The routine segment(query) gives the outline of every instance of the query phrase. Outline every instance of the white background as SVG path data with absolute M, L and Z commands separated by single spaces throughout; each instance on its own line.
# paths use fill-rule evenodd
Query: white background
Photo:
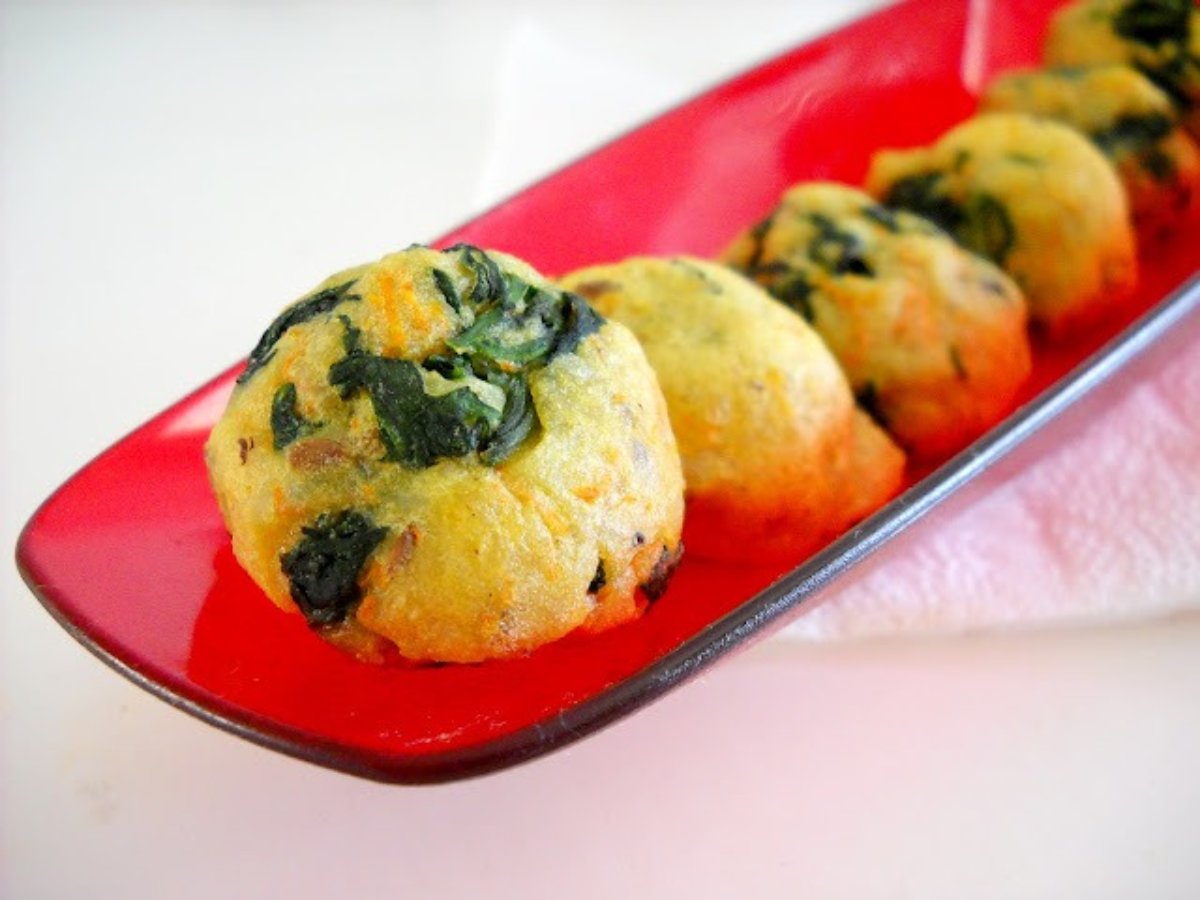
M 285 758 L 208 727 L 137 690 L 81 649 L 44 614 L 8 564 L 0 574 L 1 896 L 12 898 L 422 896 L 1200 897 L 1200 621 L 1193 617 L 1101 628 L 815 644 L 781 635 L 725 662 L 645 711 L 563 752 L 491 777 L 429 789 L 380 786 Z M 0 543 L 10 548 L 38 502 L 96 452 L 241 356 L 280 306 L 338 268 L 441 233 L 537 175 L 689 94 L 876 3 L 526 2 L 508 5 L 479 2 L 316 5 L 257 3 L 0 5 Z

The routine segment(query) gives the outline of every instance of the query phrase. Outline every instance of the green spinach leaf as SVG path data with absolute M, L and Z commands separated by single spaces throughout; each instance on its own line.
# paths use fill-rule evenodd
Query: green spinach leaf
M 503 388 L 506 400 L 502 418 L 484 443 L 481 452 L 481 460 L 488 465 L 497 465 L 512 454 L 540 425 L 526 376 L 522 373 L 511 375 L 496 372 L 488 381 Z
M 273 436 L 273 446 L 275 450 L 281 450 L 298 438 L 320 427 L 322 423 L 306 419 L 299 412 L 297 406 L 297 390 L 294 383 L 286 382 L 278 388 L 273 398 L 270 419 Z
M 954 233 L 965 217 L 960 207 L 940 190 L 944 176 L 942 172 L 933 171 L 900 178 L 890 187 L 884 203 L 890 207 L 897 207 L 908 210 L 929 220 L 946 232 Z
M 596 594 L 607 585 L 607 577 L 604 564 L 603 559 L 598 560 L 595 573 L 587 588 L 587 594 Z
M 812 302 L 813 287 L 802 272 L 794 271 L 771 286 L 770 293 L 797 312 L 809 323 L 815 322 L 816 317 L 815 308 Z
M 1139 157 L 1139 165 L 1159 183 L 1166 184 L 1175 180 L 1178 174 L 1175 161 L 1167 154 L 1158 148 L 1148 148 Z M 1182 185 L 1180 189 L 1187 190 Z
M 1133 0 L 1124 5 L 1113 18 L 1112 27 L 1117 34 L 1132 41 L 1151 46 L 1157 46 L 1164 43 L 1175 43 L 1182 46 L 1187 42 L 1189 17 L 1194 7 L 1192 0 Z
M 434 267 L 433 274 L 436 285 L 449 306 L 457 313 L 461 313 L 463 309 L 463 301 L 451 277 L 443 270 Z
M 282 571 L 288 580 L 291 595 L 312 627 L 333 625 L 343 621 L 362 595 L 358 580 L 366 560 L 388 533 L 388 528 L 377 526 L 363 513 L 353 510 L 342 510 L 337 512 L 320 514 L 312 524 L 302 528 L 302 537 L 295 547 L 281 556 Z
M 262 335 L 250 354 L 246 368 L 237 379 L 238 384 L 245 383 L 274 356 L 276 344 L 290 328 L 329 312 L 342 303 L 360 299 L 357 295 L 348 294 L 348 290 L 355 282 L 351 281 L 321 291 L 297 302 L 283 311 Z
M 329 381 L 346 399 L 364 390 L 372 402 L 385 450 L 385 459 L 412 468 L 427 467 L 440 458 L 462 456 L 480 449 L 489 435 L 501 422 L 502 413 L 480 399 L 466 385 L 436 396 L 428 394 L 418 364 L 408 360 L 383 357 L 358 350 L 341 359 L 330 368 Z
M 1016 235 L 1015 228 L 1004 205 L 989 194 L 982 193 L 971 196 L 965 207 L 965 215 L 956 232 L 956 236 L 963 245 L 1002 266 L 1015 241 Z
M 827 216 L 817 213 L 809 214 L 810 220 L 819 230 L 808 245 L 808 255 L 817 264 L 832 274 L 839 275 L 851 274 L 871 278 L 875 272 L 866 257 L 866 249 L 861 239 L 853 233 L 841 229 Z
M 586 337 L 599 330 L 606 320 L 581 297 L 573 293 L 563 292 L 560 324 L 557 329 L 554 341 L 544 362 L 548 362 L 559 356 L 575 352 Z
M 503 299 L 507 293 L 505 279 L 495 261 L 482 250 L 469 244 L 459 243 L 447 249 L 445 253 L 459 253 L 462 263 L 473 273 L 474 281 L 468 300 L 473 307 L 478 307 L 494 301 Z
M 1158 64 L 1142 61 L 1135 61 L 1132 66 L 1151 81 L 1170 98 L 1178 109 L 1189 110 L 1195 105 L 1195 101 L 1185 90 L 1182 83 L 1185 77 L 1187 56 L 1180 54 Z
M 1171 133 L 1175 126 L 1171 118 L 1163 114 L 1132 115 L 1128 114 L 1119 117 L 1110 127 L 1091 133 L 1092 140 L 1101 150 L 1110 155 L 1122 151 L 1139 151 L 1154 146 Z
M 761 285 L 775 298 L 799 313 L 807 321 L 811 323 L 815 320 L 815 309 L 812 303 L 813 287 L 807 278 L 805 272 L 794 268 L 783 260 L 774 260 L 747 270 L 747 274 Z
M 882 428 L 887 428 L 888 420 L 882 409 L 881 402 L 875 383 L 868 380 L 861 389 L 857 391 L 855 396 L 858 406 Z
M 776 212 L 771 214 L 756 224 L 750 231 L 751 247 L 750 257 L 745 261 L 744 268 L 748 270 L 755 268 L 760 262 L 764 251 L 766 238 L 773 225 Z
M 879 204 L 870 204 L 862 208 L 861 212 L 864 217 L 876 223 L 891 233 L 897 233 L 901 231 L 900 224 L 894 212 Z

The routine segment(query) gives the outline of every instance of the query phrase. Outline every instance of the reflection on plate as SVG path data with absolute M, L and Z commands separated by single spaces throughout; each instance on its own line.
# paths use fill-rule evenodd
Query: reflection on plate
M 1037 368 L 1016 415 L 933 474 L 914 472 L 908 493 L 795 570 L 727 567 L 686 559 L 670 591 L 639 621 L 597 636 L 568 638 L 522 659 L 471 666 L 384 668 L 358 664 L 311 634 L 300 619 L 272 607 L 236 563 L 207 481 L 200 447 L 232 388 L 236 370 L 225 373 L 99 456 L 47 501 L 27 526 L 17 553 L 24 577 L 51 613 L 88 648 L 141 685 L 201 718 L 281 751 L 368 777 L 406 782 L 445 780 L 500 768 L 561 746 L 631 712 L 786 614 L 800 611 L 809 598 L 1051 419 L 1181 318 L 1194 322 L 1200 284 L 1170 295 L 1200 263 L 1194 236 L 1157 249 L 1129 318 L 1071 344 L 1037 348 Z M 514 253 L 551 274 L 636 253 L 713 253 L 772 206 L 784 186 L 802 179 L 827 178 L 859 183 L 874 148 L 925 143 L 973 110 L 972 93 L 992 72 L 1031 61 L 1053 2 L 931 0 L 898 5 L 782 56 L 691 101 L 586 157 L 444 237 L 441 246 L 461 240 Z M 1070 377 L 1067 373 L 1146 309 L 1150 313 Z M 899 34 L 921 34 L 921 42 L 892 40 Z

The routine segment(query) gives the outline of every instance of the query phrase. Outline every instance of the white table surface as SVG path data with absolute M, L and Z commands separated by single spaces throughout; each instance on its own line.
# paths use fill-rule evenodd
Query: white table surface
M 443 787 L 379 786 L 280 756 L 200 723 L 135 688 L 85 652 L 41 610 L 10 565 L 0 571 L 0 897 L 158 898 L 375 896 L 778 897 L 1200 897 L 1200 621 L 1194 617 L 1101 628 L 816 645 L 780 635 L 726 661 L 637 715 L 563 751 L 511 771 Z M 485 3 L 440 4 L 2 3 L 0 13 L 0 534 L 9 549 L 37 503 L 92 455 L 245 353 L 277 308 L 334 269 L 440 233 L 526 181 L 675 101 L 876 2 Z M 554 69 L 531 94 L 530 66 Z

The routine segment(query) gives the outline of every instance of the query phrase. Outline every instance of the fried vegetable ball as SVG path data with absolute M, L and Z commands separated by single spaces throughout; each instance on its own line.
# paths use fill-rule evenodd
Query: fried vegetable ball
M 334 276 L 279 315 L 255 348 L 205 449 L 211 478 L 240 563 L 279 607 L 300 611 L 323 636 L 368 660 L 397 654 L 411 661 L 470 662 L 521 654 L 578 628 L 599 629 L 628 620 L 661 591 L 681 550 L 682 474 L 661 391 L 636 339 L 625 328 L 600 317 L 582 298 L 563 292 L 515 258 L 462 245 L 443 252 L 417 246 Z
M 640 258 L 582 269 L 561 279 L 566 288 L 586 296 L 603 314 L 628 326 L 637 336 L 660 379 L 683 461 L 687 498 L 688 552 L 733 561 L 800 560 L 884 503 L 900 486 L 904 463 L 903 453 L 856 406 L 844 376 L 816 334 L 798 317 L 745 278 L 716 263 L 683 257 L 674 259 Z
M 1084 66 L 1111 63 L 1130 65 L 1144 73 L 1169 95 L 1175 103 L 1186 127 L 1195 137 L 1200 138 L 1200 10 L 1192 0 L 1079 0 L 1060 9 L 1052 20 L 1046 37 L 1045 60 L 1051 66 Z
M 1179 126 L 1177 113 L 1171 99 L 1144 76 L 1128 66 L 1108 65 L 1085 68 L 1064 68 L 1015 72 L 999 77 L 988 86 L 980 102 L 984 111 L 1025 113 L 1054 119 L 1081 130 L 1113 163 L 1126 190 L 1134 221 L 1141 235 L 1152 236 L 1169 230 L 1176 224 L 1195 215 L 1200 204 L 1200 150 L 1193 139 Z
M 959 247 L 950 237 L 919 216 L 884 208 L 863 192 L 839 184 L 813 183 L 794 186 L 765 220 L 738 238 L 722 258 L 763 285 L 770 293 L 802 314 L 823 338 L 843 368 L 860 402 L 911 452 L 922 457 L 942 457 L 963 447 L 1008 413 L 1031 365 L 1024 299 L 1015 284 L 993 264 Z
M 872 158 L 866 188 L 883 203 L 925 216 L 955 237 L 961 244 L 995 262 L 1013 277 L 1025 294 L 1031 318 L 1053 336 L 1065 336 L 1105 318 L 1127 300 L 1137 281 L 1136 246 L 1125 193 L 1110 162 L 1078 131 L 1056 122 L 1017 114 L 993 113 L 978 116 L 950 130 L 930 148 L 879 152 Z

